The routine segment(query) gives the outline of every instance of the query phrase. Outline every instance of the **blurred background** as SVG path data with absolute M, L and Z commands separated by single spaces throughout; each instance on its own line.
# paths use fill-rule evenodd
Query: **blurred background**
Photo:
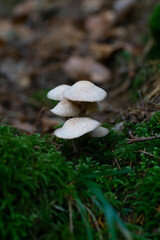
M 11 125 L 23 130 L 27 133 L 38 132 L 43 134 L 51 131 L 53 127 L 63 122 L 63 120 L 54 115 L 49 111 L 57 102 L 47 100 L 46 95 L 49 90 L 60 84 L 66 84 L 73 85 L 76 81 L 84 79 L 91 81 L 104 89 L 108 92 L 108 96 L 104 102 L 102 112 L 96 115 L 97 120 L 114 122 L 118 115 L 126 119 L 130 118 L 130 112 L 135 110 L 134 119 L 132 115 L 132 121 L 138 121 L 135 114 L 141 112 L 140 117 L 143 118 L 147 112 L 159 109 L 160 81 L 159 72 L 157 76 L 157 69 L 159 69 L 159 56 L 154 47 L 154 35 L 151 30 L 151 16 L 155 7 L 159 1 L 157 0 L 112 0 L 38 0 L 0 0 L 0 117 Z M 134 104 L 137 106 L 136 110 L 132 108 Z M 155 57 L 155 51 L 158 56 Z

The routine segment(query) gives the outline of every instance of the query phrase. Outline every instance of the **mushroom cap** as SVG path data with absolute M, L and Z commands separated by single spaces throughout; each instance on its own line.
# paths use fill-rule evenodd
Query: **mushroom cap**
M 48 92 L 47 96 L 49 99 L 58 100 L 63 100 L 65 98 L 64 95 L 64 91 L 70 88 L 70 86 L 65 84 L 61 84 L 63 85 L 57 86 L 57 87 L 53 89 Z
M 74 101 L 91 102 L 95 102 L 102 101 L 107 95 L 107 93 L 102 89 L 98 87 L 94 84 L 88 81 L 82 80 L 77 82 L 69 88 L 64 91 L 64 96 L 68 99 Z
M 62 117 L 66 117 L 77 116 L 80 112 L 80 108 L 77 104 L 76 106 L 76 103 L 69 101 L 71 100 L 64 99 L 62 100 L 52 109 L 51 108 L 51 112 L 57 115 Z
M 87 117 L 82 117 L 84 118 L 72 118 L 68 120 L 64 123 L 63 127 L 56 130 L 55 129 L 54 135 L 60 138 L 67 139 L 72 139 L 77 138 L 91 131 L 92 131 L 100 125 L 101 124 L 97 121 Z
M 106 136 L 109 132 L 110 131 L 106 128 L 99 126 L 88 134 L 92 137 L 100 137 L 98 138 Z

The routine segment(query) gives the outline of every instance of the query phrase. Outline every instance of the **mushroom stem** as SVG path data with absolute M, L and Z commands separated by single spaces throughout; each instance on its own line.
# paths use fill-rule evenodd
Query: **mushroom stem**
M 81 108 L 81 112 L 80 110 L 79 116 L 85 116 L 86 114 L 87 108 L 87 104 L 89 103 L 85 102 L 81 102 L 80 106 Z
M 76 154 L 79 153 L 79 143 L 78 138 L 76 138 L 72 140 L 73 147 L 74 151 Z

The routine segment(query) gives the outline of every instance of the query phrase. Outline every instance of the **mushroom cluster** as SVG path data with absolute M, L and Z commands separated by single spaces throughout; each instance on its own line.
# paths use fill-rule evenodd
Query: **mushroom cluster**
M 94 84 L 88 81 L 82 80 L 84 81 L 77 81 L 74 85 L 70 86 L 64 84 L 57 87 L 48 92 L 47 97 L 50 99 L 57 100 L 61 101 L 50 111 L 59 116 L 69 118 L 64 124 L 62 128 L 55 130 L 54 135 L 60 138 L 67 139 L 75 139 L 80 137 L 88 133 L 91 137 L 103 137 L 109 133 L 108 129 L 100 126 L 100 122 L 97 121 L 86 116 L 89 114 L 97 111 L 101 109 L 99 102 L 103 100 L 108 94 L 102 89 L 98 87 Z

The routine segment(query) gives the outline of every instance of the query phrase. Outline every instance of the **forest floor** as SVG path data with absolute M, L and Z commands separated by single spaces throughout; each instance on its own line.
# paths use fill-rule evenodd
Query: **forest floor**
M 0 1 L 0 116 L 1 120 L 0 129 L 0 175 L 2 192 L 0 198 L 0 239 L 5 240 L 37 239 L 42 240 L 60 239 L 81 240 L 107 239 L 116 240 L 126 239 L 131 240 L 159 240 L 160 234 L 159 224 L 160 220 L 159 184 L 160 168 L 160 58 L 153 59 L 149 56 L 155 41 L 151 33 L 150 18 L 158 0 L 116 0 L 112 1 L 102 0 L 41 0 L 11 1 Z M 80 80 L 86 79 L 107 91 L 107 97 L 102 103 L 102 111 L 92 115 L 94 119 L 99 120 L 105 127 L 109 128 L 109 135 L 100 139 L 91 139 L 87 138 L 85 144 L 81 143 L 81 150 L 78 157 L 74 152 L 71 141 L 60 140 L 52 135 L 54 129 L 63 124 L 65 119 L 60 118 L 49 111 L 58 102 L 47 99 L 48 91 L 61 84 L 71 85 Z
M 104 102 L 102 112 L 94 117 L 103 122 L 114 122 L 116 118 L 131 119 L 135 122 L 149 117 L 152 112 L 159 110 L 158 98 L 159 94 L 159 76 L 157 73 L 157 67 L 159 61 L 146 60 L 146 57 L 152 45 L 153 40 L 150 35 L 149 22 L 150 16 L 157 1 L 139 1 L 133 0 L 121 1 L 83 0 L 78 4 L 71 0 L 53 1 L 36 1 L 28 0 L 11 7 L 5 8 L 5 3 L 1 3 L 1 7 L 6 13 L 0 20 L 0 108 L 1 116 L 11 125 L 30 132 L 36 132 L 45 133 L 51 131 L 54 126 L 63 121 L 50 113 L 49 109 L 54 107 L 55 103 L 47 101 L 46 95 L 49 90 L 60 84 L 67 84 L 71 85 L 75 82 L 82 79 L 89 80 L 100 86 L 107 91 L 108 96 Z

